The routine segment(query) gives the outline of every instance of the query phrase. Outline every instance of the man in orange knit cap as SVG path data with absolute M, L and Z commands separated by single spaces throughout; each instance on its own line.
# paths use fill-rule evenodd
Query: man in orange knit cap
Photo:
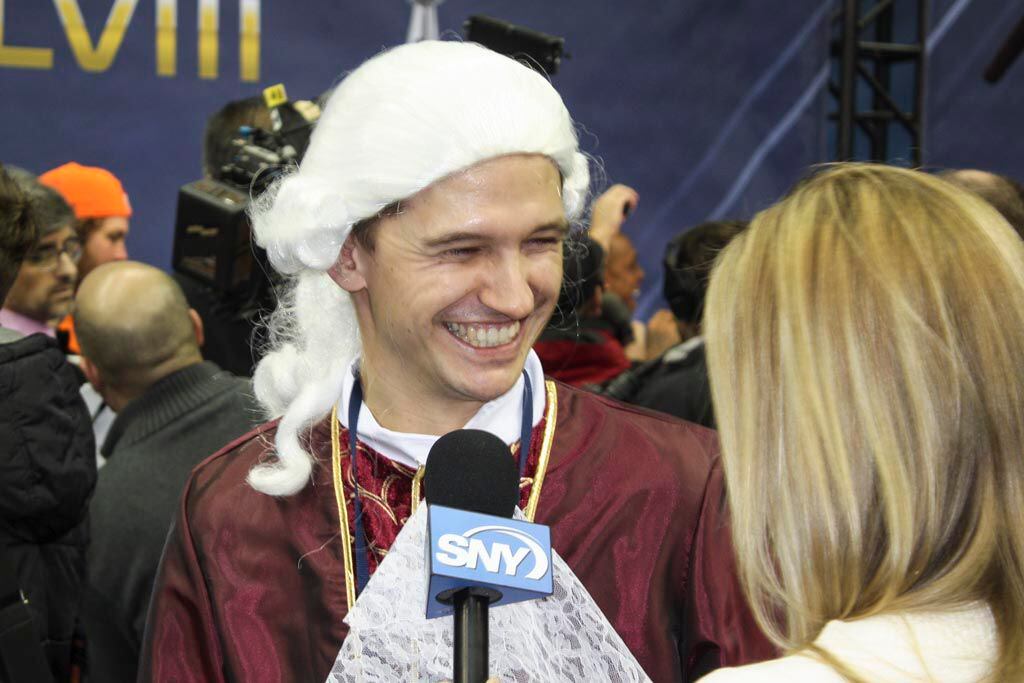
M 129 231 L 129 222 L 132 212 L 128 197 L 120 181 L 110 171 L 97 167 L 83 166 L 72 161 L 45 173 L 38 178 L 40 182 L 57 190 L 73 208 L 78 222 L 77 229 L 83 244 L 83 253 L 79 266 L 79 282 L 97 266 L 107 262 L 127 259 L 125 240 Z
M 118 178 L 105 169 L 69 162 L 39 176 L 39 182 L 58 191 L 73 209 L 77 220 L 77 232 L 82 244 L 82 254 L 78 266 L 78 283 L 96 267 L 108 262 L 127 259 L 126 241 L 132 209 L 127 194 Z M 65 338 L 67 350 L 77 356 L 79 349 L 70 314 L 60 322 L 58 329 Z

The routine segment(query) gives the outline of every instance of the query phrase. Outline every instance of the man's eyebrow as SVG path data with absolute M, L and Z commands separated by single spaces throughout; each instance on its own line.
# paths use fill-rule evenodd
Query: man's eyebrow
M 433 248 L 442 247 L 464 242 L 469 242 L 485 240 L 489 239 L 487 235 L 483 235 L 477 232 L 469 231 L 456 231 L 458 232 L 447 233 L 437 237 L 425 240 L 424 245 L 429 248 Z M 563 237 L 569 233 L 570 227 L 566 221 L 556 221 L 537 226 L 531 231 L 531 235 L 542 232 L 549 231 L 556 231 Z
M 559 236 L 564 238 L 570 233 L 570 227 L 567 221 L 563 220 L 553 222 L 544 224 L 537 227 L 533 230 L 533 235 L 540 232 L 553 231 L 559 233 Z
M 475 232 L 462 231 L 443 234 L 438 237 L 425 240 L 424 244 L 428 247 L 436 247 L 447 246 L 456 243 L 465 242 L 483 239 L 482 235 Z

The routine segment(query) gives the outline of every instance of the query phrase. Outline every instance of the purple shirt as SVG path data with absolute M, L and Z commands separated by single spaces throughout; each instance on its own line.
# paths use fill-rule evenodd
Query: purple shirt
M 55 337 L 55 331 L 49 326 L 6 308 L 0 309 L 0 326 L 20 332 L 25 335 L 37 333 L 41 333 L 52 338 Z

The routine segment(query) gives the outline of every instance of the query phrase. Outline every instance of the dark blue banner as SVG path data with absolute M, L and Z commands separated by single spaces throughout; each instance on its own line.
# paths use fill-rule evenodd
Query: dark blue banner
M 826 94 L 828 21 L 836 3 L 812 0 L 767 3 L 755 0 L 650 0 L 630 3 L 605 0 L 449 0 L 440 6 L 441 29 L 455 36 L 469 14 L 488 14 L 565 37 L 571 57 L 553 79 L 583 129 L 583 146 L 602 161 L 607 181 L 629 183 L 640 192 L 642 202 L 627 224 L 648 275 L 640 311 L 647 314 L 660 304 L 659 262 L 665 241 L 684 228 L 711 217 L 747 217 L 781 195 L 810 164 L 828 160 L 826 117 L 831 104 Z M 284 82 L 292 98 L 316 96 L 370 55 L 404 40 L 411 9 L 406 0 L 0 0 L 1 160 L 40 172 L 70 160 L 109 168 L 123 180 L 136 209 L 128 248 L 133 258 L 168 267 L 177 187 L 201 175 L 201 136 L 206 117 L 228 100 L 257 94 L 267 85 Z M 930 165 L 976 166 L 1024 177 L 1024 156 L 1017 141 L 1024 116 L 1024 64 L 1017 64 L 996 87 L 983 83 L 980 72 L 1021 12 L 1020 3 L 1004 0 L 938 0 L 932 4 L 925 160 Z

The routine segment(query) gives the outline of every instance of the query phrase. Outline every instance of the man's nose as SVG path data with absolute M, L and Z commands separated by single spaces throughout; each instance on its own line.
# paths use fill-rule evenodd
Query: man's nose
M 58 258 L 57 273 L 58 277 L 68 280 L 73 281 L 77 278 L 78 269 L 76 263 L 68 253 L 61 252 Z
M 522 319 L 534 310 L 534 294 L 529 281 L 529 265 L 522 255 L 517 254 L 501 258 L 490 264 L 489 271 L 486 275 L 487 283 L 481 294 L 481 302 L 493 310 L 503 314 L 512 319 Z
M 128 256 L 126 245 L 125 241 L 120 241 L 115 247 L 114 252 L 114 260 L 120 261 L 123 260 L 127 260 Z

